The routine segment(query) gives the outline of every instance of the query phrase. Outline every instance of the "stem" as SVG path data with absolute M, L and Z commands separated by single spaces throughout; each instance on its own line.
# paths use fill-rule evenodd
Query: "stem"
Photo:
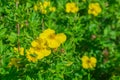
M 90 72 L 89 70 L 88 76 L 88 80 L 90 80 L 91 77 Z
M 19 38 L 20 34 L 20 28 L 18 22 L 16 26 L 17 27 L 17 31 L 18 39 L 17 43 L 18 47 L 18 52 L 20 52 L 20 42 Z M 16 1 L 16 11 L 18 8 L 19 1 Z M 17 16 L 16 14 L 16 18 L 17 20 Z
M 16 11 L 18 9 L 19 1 L 20 0 L 17 0 L 15 1 L 16 5 Z
M 19 38 L 20 34 L 20 28 L 18 23 L 17 25 L 17 29 L 18 41 L 17 40 L 18 46 L 18 52 L 20 52 L 20 42 Z
M 42 30 L 44 30 L 44 18 L 42 18 Z

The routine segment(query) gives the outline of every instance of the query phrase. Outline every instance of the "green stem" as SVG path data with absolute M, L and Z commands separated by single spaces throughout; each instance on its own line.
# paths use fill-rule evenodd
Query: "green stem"
M 20 34 L 20 28 L 18 23 L 17 26 L 17 30 L 18 34 L 17 32 L 18 36 L 18 43 L 17 41 L 18 45 L 18 52 L 20 52 L 20 42 L 19 38 Z
M 91 74 L 90 76 L 90 71 L 88 74 L 88 80 L 90 80 Z
M 42 30 L 44 30 L 44 20 L 42 18 Z

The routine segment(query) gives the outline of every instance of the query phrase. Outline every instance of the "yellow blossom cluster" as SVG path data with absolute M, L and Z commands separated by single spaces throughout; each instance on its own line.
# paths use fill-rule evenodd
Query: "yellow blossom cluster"
M 37 39 L 33 41 L 32 41 L 30 49 L 25 52 L 27 53 L 26 56 L 28 60 L 28 61 L 33 62 L 35 62 L 45 57 L 46 56 L 47 56 L 51 54 L 51 49 L 57 48 L 63 43 L 66 41 L 66 35 L 63 33 L 55 34 L 55 31 L 51 29 L 47 29 L 42 32 L 44 33 L 41 33 Z
M 92 3 L 90 4 L 89 5 L 88 14 L 94 14 L 92 15 L 96 16 L 102 11 L 100 6 L 99 3 Z
M 86 69 L 91 69 L 95 67 L 96 67 L 96 65 L 97 61 L 95 57 L 90 57 L 90 58 L 87 56 L 83 56 L 82 59 L 82 67 Z
M 19 55 L 24 55 L 24 49 L 25 48 L 21 47 L 18 52 L 18 48 L 14 47 L 14 52 L 21 54 Z
M 9 67 L 15 66 L 17 69 L 20 67 L 19 61 L 20 63 L 20 58 L 11 58 L 9 63 L 8 66 Z
M 81 0 L 84 2 L 86 2 L 86 0 Z
M 9 63 L 8 66 L 8 67 L 12 67 L 13 66 L 17 68 L 17 70 L 20 66 L 20 60 L 22 59 L 18 58 L 17 58 L 13 57 L 15 58 L 11 58 Z M 23 47 L 17 48 L 15 47 L 13 48 L 15 53 L 20 53 L 18 55 L 24 56 L 24 48 Z
M 48 12 L 55 12 L 56 8 L 52 6 L 51 7 L 50 1 L 45 1 L 43 2 L 39 2 L 39 3 L 34 5 L 34 10 L 36 11 L 40 11 L 42 14 L 46 14 Z
M 74 2 L 70 2 L 72 3 L 67 3 L 66 6 L 66 12 L 69 13 L 77 13 L 79 9 Z

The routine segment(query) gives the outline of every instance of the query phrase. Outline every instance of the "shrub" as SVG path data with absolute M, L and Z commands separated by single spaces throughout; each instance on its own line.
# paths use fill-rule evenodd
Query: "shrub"
M 120 58 L 119 51 L 120 53 L 120 25 L 119 27 L 120 21 L 120 0 L 39 0 L 35 1 L 31 0 L 1 0 L 0 3 L 0 79 L 3 80 L 120 80 L 120 66 L 119 62 Z

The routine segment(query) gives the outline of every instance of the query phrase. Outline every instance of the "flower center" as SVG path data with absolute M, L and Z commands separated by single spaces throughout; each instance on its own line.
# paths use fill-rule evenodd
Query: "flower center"
M 90 63 L 92 62 L 89 60 L 87 60 L 88 65 Z
M 93 9 L 92 7 L 91 11 L 95 11 L 94 7 Z
M 49 37 L 51 39 L 55 39 L 55 34 L 50 34 Z

